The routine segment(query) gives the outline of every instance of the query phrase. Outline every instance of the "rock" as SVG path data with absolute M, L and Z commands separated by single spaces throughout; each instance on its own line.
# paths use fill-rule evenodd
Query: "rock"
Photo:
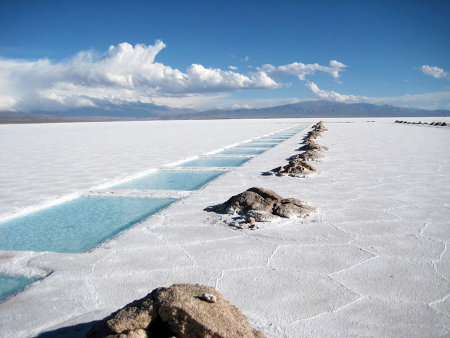
M 304 161 L 317 161 L 320 159 L 325 157 L 325 156 L 313 150 L 309 150 L 307 151 L 290 157 L 288 160 L 294 160 L 298 159 Z
M 299 159 L 293 159 L 295 160 L 290 160 L 288 164 L 271 170 L 271 172 L 272 172 L 278 175 L 288 174 L 289 175 L 302 175 L 309 174 L 316 171 L 316 169 L 311 165 Z
M 213 288 L 196 284 L 174 284 L 168 288 L 164 287 L 156 289 L 142 299 L 134 302 L 114 313 L 104 320 L 98 323 L 87 333 L 86 337 L 177 337 L 181 338 L 194 337 L 236 337 L 259 338 L 266 337 L 263 333 L 252 328 L 244 315 Z M 143 311 L 150 314 L 151 321 L 143 328 L 136 328 L 136 323 L 142 321 L 137 317 Z M 109 327 L 107 322 L 121 322 L 120 326 Z M 122 314 L 127 314 L 127 321 Z M 141 312 L 135 311 L 137 307 Z
M 203 293 L 201 297 L 201 299 L 206 301 L 210 303 L 214 303 L 217 302 L 217 297 L 215 295 L 208 293 Z
M 226 212 L 230 214 L 237 214 L 241 216 L 244 221 L 236 224 L 235 220 L 230 223 L 238 228 L 251 228 L 257 222 L 265 222 L 273 220 L 276 216 L 281 217 L 289 217 L 293 216 L 300 217 L 308 217 L 315 209 L 308 206 L 299 200 L 291 199 L 284 199 L 280 196 L 272 191 L 266 189 L 253 187 L 237 195 L 233 196 L 225 202 L 221 204 L 207 208 L 206 211 Z
M 287 198 L 289 199 L 284 199 L 280 202 L 275 205 L 273 213 L 278 216 L 286 218 L 295 217 L 305 218 L 309 216 L 317 210 L 312 207 L 307 205 L 300 201 L 292 198 Z

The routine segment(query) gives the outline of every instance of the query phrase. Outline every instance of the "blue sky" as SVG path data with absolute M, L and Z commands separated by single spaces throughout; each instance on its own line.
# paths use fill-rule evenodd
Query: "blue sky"
M 139 102 L 198 109 L 265 106 L 315 99 L 326 99 L 343 102 L 364 102 L 428 108 L 450 108 L 450 1 L 144 1 L 15 1 L 1 0 L 0 5 L 0 110 L 32 111 L 37 110 L 60 110 L 108 103 Z

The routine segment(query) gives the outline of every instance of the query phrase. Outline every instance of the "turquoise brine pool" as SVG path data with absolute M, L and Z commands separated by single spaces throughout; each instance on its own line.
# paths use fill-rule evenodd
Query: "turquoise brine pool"
M 223 158 L 217 157 L 203 157 L 205 158 L 200 158 L 193 160 L 181 163 L 176 166 L 181 167 L 237 167 L 241 165 L 251 158 L 233 157 L 228 157 L 230 158 L 224 157 Z
M 35 251 L 45 251 L 78 253 L 88 251 L 123 230 L 128 228 L 173 203 L 176 199 L 133 198 L 125 197 L 82 197 L 58 205 L 0 223 L 0 250 Z
M 198 189 L 210 181 L 223 174 L 225 171 L 190 171 L 187 170 L 183 171 L 158 171 L 137 179 L 111 187 L 114 189 L 124 189 L 147 190 L 196 190 Z
M 28 285 L 36 281 L 39 278 L 28 278 L 20 276 L 21 277 L 10 276 L 4 275 L 0 275 L 0 300 L 7 298 L 8 296 L 17 292 L 23 289 Z
M 268 149 L 278 144 L 279 143 L 257 143 L 249 142 L 251 143 L 247 143 L 239 145 L 233 147 L 233 149 L 250 148 Z
M 217 155 L 222 155 L 220 154 L 227 155 L 255 155 L 263 153 L 267 149 L 241 149 L 229 148 L 217 153 Z

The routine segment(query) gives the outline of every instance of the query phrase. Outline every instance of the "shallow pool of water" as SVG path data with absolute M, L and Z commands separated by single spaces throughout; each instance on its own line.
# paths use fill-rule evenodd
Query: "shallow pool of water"
M 267 149 L 273 147 L 279 143 L 266 143 L 258 142 L 260 143 L 254 142 L 250 142 L 248 143 L 237 145 L 233 147 L 234 149 L 249 148 L 263 148 Z
M 242 149 L 228 148 L 216 154 L 218 155 L 222 154 L 227 155 L 255 155 L 263 153 L 267 149 Z
M 111 187 L 114 189 L 124 189 L 147 190 L 196 190 L 198 189 L 210 181 L 223 174 L 225 171 L 194 171 L 185 170 L 181 171 L 158 171 L 137 179 Z
M 230 158 L 225 157 L 219 158 L 221 157 L 203 157 L 205 158 L 200 158 L 193 160 L 181 163 L 176 166 L 181 167 L 237 167 L 241 165 L 251 158 L 235 157 L 228 157 Z
M 70 252 L 74 253 L 85 252 L 117 234 L 121 231 L 139 222 L 174 202 L 174 199 L 135 198 L 122 197 L 82 197 L 61 204 L 0 223 L 0 250 L 37 251 Z
M 31 283 L 35 282 L 38 278 L 28 278 L 20 276 L 14 276 L 0 275 L 0 300 L 1 300 L 21 290 Z

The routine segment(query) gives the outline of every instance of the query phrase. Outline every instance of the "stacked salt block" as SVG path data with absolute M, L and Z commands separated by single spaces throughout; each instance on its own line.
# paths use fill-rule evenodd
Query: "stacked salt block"
M 236 337 L 259 338 L 266 337 L 263 333 L 252 328 L 244 315 L 213 288 L 196 284 L 175 284 L 167 288 L 163 287 L 154 290 L 144 298 L 132 302 L 101 321 L 96 323 L 86 335 L 87 338 L 98 338 L 103 337 L 120 338 L 176 337 L 180 338 L 201 337 Z
M 272 191 L 267 189 L 257 187 L 253 187 L 243 192 L 233 196 L 224 203 L 209 207 L 205 210 L 239 216 L 238 220 L 235 220 L 229 224 L 242 229 L 248 228 L 253 230 L 258 228 L 257 222 L 266 222 L 271 221 L 277 218 L 293 218 L 291 217 L 306 218 L 316 211 L 316 209 L 299 200 L 292 198 L 284 198 Z

